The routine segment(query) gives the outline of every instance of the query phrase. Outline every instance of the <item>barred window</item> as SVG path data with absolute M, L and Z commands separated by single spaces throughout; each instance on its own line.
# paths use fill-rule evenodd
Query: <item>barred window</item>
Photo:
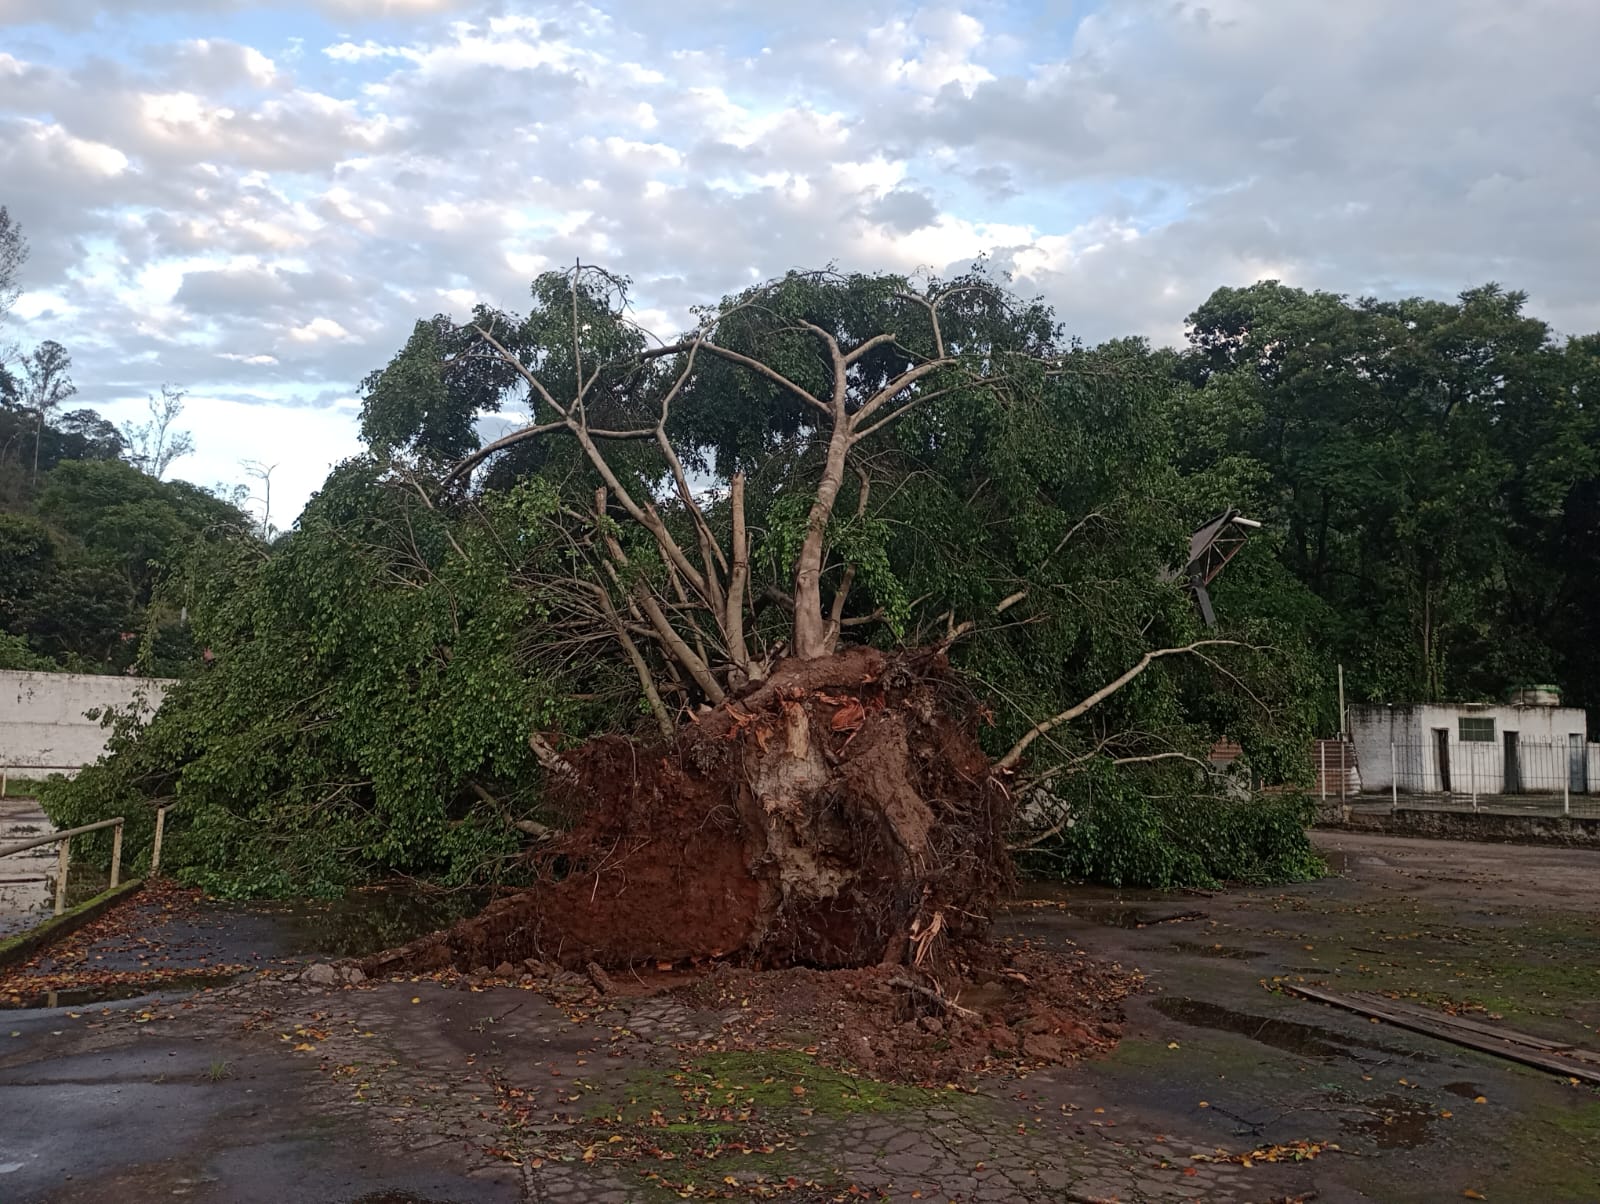
M 1495 720 L 1491 718 L 1471 718 L 1463 717 L 1458 719 L 1459 731 L 1459 741 L 1464 742 L 1493 742 L 1495 738 Z

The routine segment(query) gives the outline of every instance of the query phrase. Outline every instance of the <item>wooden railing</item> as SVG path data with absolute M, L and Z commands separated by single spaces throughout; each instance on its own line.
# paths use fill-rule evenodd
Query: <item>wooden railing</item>
M 95 823 L 61 831 L 0 847 L 0 858 L 59 842 L 58 867 L 54 903 L 54 914 L 58 916 L 65 912 L 70 854 L 70 842 L 72 837 L 107 828 L 114 828 L 109 888 L 116 888 L 120 882 L 121 860 L 124 817 L 117 817 Z

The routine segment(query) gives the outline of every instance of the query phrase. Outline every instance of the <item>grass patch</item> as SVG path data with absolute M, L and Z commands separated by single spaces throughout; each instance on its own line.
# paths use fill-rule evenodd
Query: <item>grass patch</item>
M 38 798 L 41 789 L 49 779 L 35 778 L 12 775 L 7 775 L 5 797 L 30 798 Z
M 770 1051 L 710 1053 L 675 1070 L 639 1071 L 630 1078 L 624 1102 L 596 1113 L 619 1123 L 649 1125 L 667 1132 L 712 1133 L 723 1127 L 791 1115 L 834 1117 L 925 1108 L 944 1095 L 928 1089 L 890 1084 L 823 1065 L 799 1050 Z

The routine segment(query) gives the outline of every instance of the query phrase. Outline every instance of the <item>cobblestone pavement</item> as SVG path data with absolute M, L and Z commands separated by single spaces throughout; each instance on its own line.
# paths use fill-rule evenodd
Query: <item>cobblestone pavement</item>
M 1591 920 L 1600 897 L 1592 853 L 1320 835 L 1341 875 L 1296 887 L 1175 897 L 1087 890 L 1043 891 L 1008 908 L 1000 933 L 1075 944 L 1142 970 L 1150 990 L 1127 1000 L 1128 1032 L 1112 1054 L 1045 1072 L 985 1078 L 978 1089 L 893 1087 L 817 1065 L 802 1049 L 748 1052 L 724 1028 L 735 1012 L 691 1011 L 667 995 L 604 1001 L 577 975 L 549 983 L 417 980 L 339 985 L 287 980 L 282 964 L 216 991 L 0 1016 L 0 1199 L 7 1204 L 130 1204 L 178 1198 L 204 1204 L 474 1204 L 697 1199 L 1222 1202 L 1316 1198 L 1317 1204 L 1599 1200 L 1600 1096 L 1552 1077 L 1267 990 L 1284 975 L 1328 984 L 1502 999 L 1507 1024 L 1578 1044 L 1599 1045 L 1592 978 L 1600 950 Z
M 958 1201 L 1255 1201 L 1291 1198 L 1310 1189 L 1297 1168 L 1194 1161 L 1217 1156 L 1216 1146 L 1176 1133 L 1158 1133 L 1112 1106 L 1089 1106 L 1061 1090 L 1072 1070 L 996 1083 L 979 1092 L 882 1087 L 812 1065 L 804 1054 L 731 1054 L 717 1041 L 722 1019 L 657 997 L 596 1007 L 577 992 L 563 1004 L 514 985 L 473 986 L 423 980 L 320 990 L 299 985 L 234 987 L 217 1003 L 263 1040 L 318 1064 L 314 1099 L 328 1114 L 360 1123 L 385 1147 L 416 1152 L 449 1146 L 478 1158 L 472 1177 L 518 1183 L 529 1201 L 628 1201 L 653 1198 L 920 1199 Z

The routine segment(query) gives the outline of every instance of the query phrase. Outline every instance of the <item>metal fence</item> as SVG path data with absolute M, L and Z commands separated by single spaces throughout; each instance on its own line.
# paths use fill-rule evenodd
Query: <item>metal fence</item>
M 1556 812 L 1564 814 L 1600 812 L 1600 746 L 1581 740 L 1528 740 L 1508 731 L 1496 739 L 1479 741 L 1452 739 L 1441 729 L 1432 740 L 1390 743 L 1386 749 L 1364 748 L 1358 771 L 1363 796 L 1387 795 L 1390 805 L 1459 807 L 1465 805 L 1473 809 Z

